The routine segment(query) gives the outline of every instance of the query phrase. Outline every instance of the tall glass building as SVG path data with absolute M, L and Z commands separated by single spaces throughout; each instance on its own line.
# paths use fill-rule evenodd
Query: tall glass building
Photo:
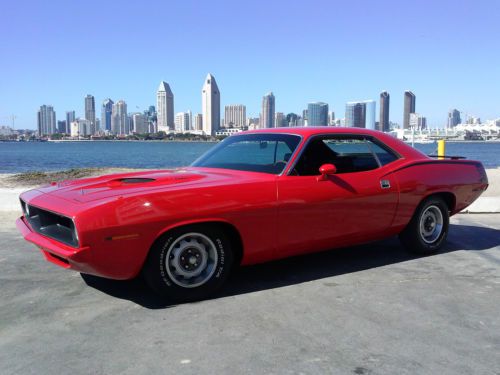
M 308 103 L 308 126 L 328 126 L 328 115 L 329 107 L 327 103 L 319 102 L 312 103 Z
M 389 114 L 390 100 L 390 96 L 388 92 L 387 91 L 383 91 L 380 95 L 380 115 L 379 126 L 378 130 L 381 131 L 388 132 L 390 129 Z
M 57 130 L 56 115 L 53 106 L 47 105 L 42 105 L 39 110 L 37 114 L 37 124 L 38 132 L 39 136 L 55 134 Z
M 362 101 L 348 102 L 346 105 L 346 112 L 345 116 L 346 120 L 346 127 L 358 127 L 370 129 L 375 129 L 375 101 L 371 100 Z
M 276 127 L 275 122 L 275 97 L 271 91 L 263 97 L 262 102 L 262 111 L 261 116 L 260 128 L 272 128 Z
M 364 102 L 366 107 L 366 109 L 365 128 L 375 130 L 375 122 L 376 124 L 375 115 L 375 110 L 376 102 L 373 100 L 368 100 Z
M 454 127 L 462 122 L 461 121 L 460 113 L 457 109 L 453 109 L 448 112 L 448 120 L 447 125 L 449 128 Z
M 75 115 L 75 111 L 74 110 L 72 111 L 67 111 L 66 114 L 66 129 L 65 133 L 70 134 L 71 130 L 71 123 L 75 121 L 76 117 Z
M 416 98 L 415 94 L 410 91 L 405 91 L 404 96 L 404 109 L 403 128 L 405 129 L 409 129 L 410 127 L 409 121 L 410 119 L 410 115 L 411 113 L 415 113 L 416 109 Z
M 89 121 L 90 121 L 90 127 L 89 132 L 91 135 L 95 134 L 98 129 L 96 129 L 96 120 L 95 101 L 94 96 L 93 96 L 89 94 L 85 97 L 85 119 Z
M 108 98 L 103 101 L 101 114 L 101 118 L 102 126 L 105 131 L 107 131 L 111 132 L 112 129 L 111 126 L 112 110 L 114 102 L 110 99 Z

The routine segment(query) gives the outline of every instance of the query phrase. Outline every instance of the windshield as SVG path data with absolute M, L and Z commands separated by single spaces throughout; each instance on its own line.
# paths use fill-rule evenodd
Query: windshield
M 237 135 L 229 137 L 203 155 L 192 164 L 193 167 L 203 167 L 218 168 L 267 173 L 274 174 L 280 174 L 284 169 L 287 163 L 300 141 L 300 136 L 287 134 L 253 134 Z

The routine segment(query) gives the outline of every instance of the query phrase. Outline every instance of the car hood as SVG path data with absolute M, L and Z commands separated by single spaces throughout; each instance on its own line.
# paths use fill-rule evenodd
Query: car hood
M 207 185 L 222 184 L 232 181 L 241 179 L 243 177 L 238 173 L 231 173 L 231 171 L 208 171 L 204 170 L 190 169 L 186 169 L 151 171 L 147 171 L 107 175 L 93 178 L 65 181 L 48 185 L 37 189 L 42 192 L 62 199 L 84 203 L 99 200 L 132 194 L 141 194 L 147 192 L 153 192 L 159 190 L 170 190 L 174 188 L 182 188 L 200 184 L 202 183 Z

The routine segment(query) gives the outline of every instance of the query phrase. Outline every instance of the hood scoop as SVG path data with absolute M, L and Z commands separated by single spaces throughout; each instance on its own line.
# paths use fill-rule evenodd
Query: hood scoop
M 156 180 L 152 178 L 139 178 L 135 177 L 133 178 L 124 178 L 116 180 L 114 181 L 118 181 L 124 184 L 128 184 L 143 183 L 152 182 Z
M 116 179 L 111 180 L 104 184 L 110 187 L 116 187 L 128 185 L 145 184 L 150 183 L 155 181 L 157 180 L 153 178 L 131 177 L 122 178 Z M 93 187 L 99 187 L 95 185 L 94 185 Z

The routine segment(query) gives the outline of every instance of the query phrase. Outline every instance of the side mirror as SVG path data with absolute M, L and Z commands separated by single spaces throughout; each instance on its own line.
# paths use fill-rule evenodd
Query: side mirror
M 337 168 L 332 164 L 323 164 L 319 169 L 319 171 L 321 175 L 318 179 L 318 181 L 323 181 L 328 180 L 328 176 L 334 175 L 337 171 Z

